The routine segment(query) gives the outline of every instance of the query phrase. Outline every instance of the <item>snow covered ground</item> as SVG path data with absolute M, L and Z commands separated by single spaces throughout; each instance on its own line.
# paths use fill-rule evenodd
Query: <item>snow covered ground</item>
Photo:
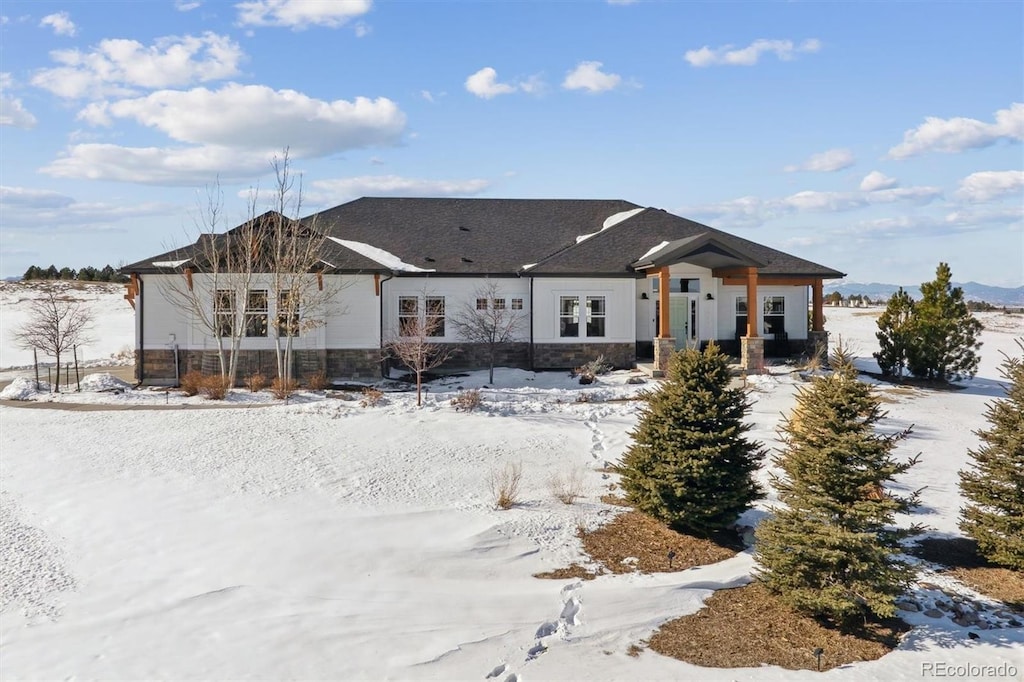
M 134 310 L 124 298 L 125 288 L 123 284 L 54 281 L 42 283 L 0 282 L 0 380 L 9 379 L 29 374 L 22 370 L 33 363 L 32 350 L 17 347 L 12 334 L 29 320 L 30 302 L 43 296 L 46 290 L 51 288 L 63 296 L 82 301 L 92 313 L 94 319 L 90 335 L 92 340 L 77 349 L 81 366 L 128 364 L 133 363 L 134 333 Z M 39 355 L 39 363 L 53 363 L 53 359 Z
M 594 387 L 580 387 L 563 374 L 501 370 L 478 413 L 457 413 L 448 402 L 460 387 L 482 386 L 484 373 L 432 385 L 421 410 L 410 393 L 388 393 L 378 406 L 302 392 L 285 405 L 238 391 L 223 406 L 263 404 L 256 409 L 188 409 L 210 402 L 147 390 L 25 395 L 34 399 L 159 409 L 77 411 L 0 407 L 2 462 L 0 477 L 0 635 L 3 679 L 194 679 L 237 678 L 505 680 L 586 679 L 811 680 L 820 674 L 777 669 L 703 669 L 646 651 L 635 659 L 625 652 L 667 619 L 696 611 L 712 590 L 748 582 L 752 565 L 750 554 L 676 574 L 602 576 L 591 582 L 538 580 L 530 574 L 582 560 L 575 529 L 601 523 L 617 511 L 598 501 L 610 480 L 599 469 L 624 451 L 640 403 L 623 400 L 646 386 L 627 385 L 627 371 L 603 377 Z M 907 489 L 927 486 L 918 518 L 940 534 L 957 533 L 957 477 L 983 419 L 985 402 L 1001 394 L 998 350 L 1015 351 L 1013 339 L 1024 335 L 1024 318 L 986 314 L 982 369 L 963 391 L 935 391 L 880 385 L 893 430 L 916 424 L 900 456 L 922 453 L 921 462 L 898 483 Z M 924 665 L 1016 665 L 1016 680 L 1024 670 L 1024 629 L 983 630 L 977 641 L 949 619 L 906 613 L 915 628 L 896 651 L 879 660 L 825 672 L 831 680 L 921 680 Z M 790 409 L 800 378 L 783 365 L 750 380 L 755 437 L 773 446 L 780 415 Z M 875 310 L 826 309 L 827 328 L 857 348 L 862 369 L 873 368 Z M 510 511 L 494 511 L 485 478 L 507 462 L 523 462 L 523 503 Z M 570 507 L 554 500 L 547 486 L 552 473 L 585 471 L 586 498 Z M 95 389 L 117 389 L 115 383 L 94 378 Z M 928 575 L 926 580 L 950 588 L 951 581 Z M 765 513 L 760 508 L 747 514 L 751 523 Z

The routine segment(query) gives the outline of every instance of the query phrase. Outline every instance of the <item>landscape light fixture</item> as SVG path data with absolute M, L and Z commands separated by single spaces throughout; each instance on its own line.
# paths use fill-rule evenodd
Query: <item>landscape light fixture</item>
M 817 660 L 817 671 L 821 672 L 821 658 L 824 652 L 823 648 L 819 647 L 814 649 L 813 654 Z
M 648 300 L 649 296 L 648 296 L 647 292 L 642 292 L 641 295 L 641 299 L 644 300 Z
M 708 292 L 706 295 L 706 300 L 711 301 L 715 300 L 712 294 L 713 293 Z

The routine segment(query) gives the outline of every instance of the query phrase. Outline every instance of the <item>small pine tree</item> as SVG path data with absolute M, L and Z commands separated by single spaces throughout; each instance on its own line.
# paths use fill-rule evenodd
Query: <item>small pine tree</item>
M 976 352 L 982 344 L 976 340 L 983 325 L 971 315 L 963 298 L 962 288 L 951 286 L 951 272 L 947 263 L 940 263 L 937 268 L 935 280 L 921 284 L 922 299 L 915 304 L 913 316 L 913 341 L 908 348 L 908 367 L 915 376 L 946 381 L 975 376 L 979 359 Z
M 700 535 L 708 535 L 728 527 L 763 494 L 753 476 L 765 454 L 760 444 L 743 436 L 751 427 L 742 421 L 750 405 L 741 389 L 728 389 L 730 379 L 727 358 L 713 342 L 703 351 L 687 349 L 674 354 L 667 369 L 667 377 L 658 390 L 646 394 L 647 405 L 642 409 L 639 423 L 631 435 L 635 441 L 624 456 L 620 469 L 623 486 L 631 503 L 640 510 L 666 522 L 674 529 Z
M 970 503 L 961 510 L 960 529 L 977 541 L 981 554 L 994 563 L 1018 570 L 1024 570 L 1024 358 L 1005 356 L 1002 375 L 1010 382 L 1004 399 L 990 402 L 986 415 L 990 428 L 976 432 L 983 442 L 981 448 L 968 452 L 972 459 L 971 469 L 960 472 L 960 490 Z M 1017 340 L 1017 344 L 1024 354 L 1024 340 Z
M 900 540 L 919 531 L 918 527 L 902 530 L 891 527 L 896 513 L 908 513 L 917 503 L 917 493 L 904 497 L 883 492 L 882 483 L 908 470 L 918 458 L 900 463 L 891 455 L 896 443 L 910 432 L 879 436 L 874 428 L 884 414 L 872 387 L 859 381 L 849 355 L 840 346 L 831 358 L 832 373 L 815 379 L 810 387 L 798 392 L 796 408 L 780 427 L 784 448 L 774 461 L 783 473 L 771 479 L 786 507 L 775 509 L 773 517 L 761 522 L 756 531 L 756 558 L 759 563 L 758 576 L 768 589 L 796 609 L 832 620 L 841 625 L 852 625 L 855 619 L 870 614 L 885 618 L 895 614 L 894 602 L 913 578 L 914 570 L 900 559 Z
M 912 343 L 912 329 L 914 310 L 914 301 L 902 287 L 889 299 L 886 309 L 877 320 L 878 331 L 875 335 L 879 342 L 880 350 L 873 354 L 884 376 L 902 376 L 907 366 L 908 349 Z

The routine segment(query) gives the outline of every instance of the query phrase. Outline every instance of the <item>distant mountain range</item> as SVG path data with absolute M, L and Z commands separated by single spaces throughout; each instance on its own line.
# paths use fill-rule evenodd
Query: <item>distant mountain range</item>
M 959 283 L 954 282 L 953 286 L 961 287 L 964 292 L 965 299 L 971 301 L 984 301 L 994 305 L 1007 306 L 1024 306 L 1024 286 L 1013 288 L 991 286 L 975 282 Z M 855 295 L 867 296 L 873 300 L 887 299 L 900 288 L 900 285 L 881 283 L 858 283 L 841 280 L 833 283 L 826 282 L 823 288 L 825 293 L 838 292 L 844 297 Z M 916 286 L 904 286 L 903 288 L 913 299 L 921 299 L 920 287 Z

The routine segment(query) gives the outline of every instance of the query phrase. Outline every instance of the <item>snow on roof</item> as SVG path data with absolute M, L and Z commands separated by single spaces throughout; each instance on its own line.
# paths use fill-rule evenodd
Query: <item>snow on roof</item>
M 522 266 L 522 270 L 527 270 L 537 265 L 537 263 L 530 263 Z
M 334 237 L 328 237 L 333 241 L 343 246 L 383 265 L 395 271 L 416 272 L 435 272 L 435 269 L 425 269 L 406 263 L 393 254 L 377 247 L 360 242 L 339 239 Z
M 176 268 L 186 263 L 191 259 L 183 259 L 179 260 L 155 261 L 151 264 L 155 267 L 163 267 Z
M 661 243 L 655 246 L 650 249 L 637 260 L 642 261 L 652 256 L 670 243 L 669 241 L 662 241 Z
M 645 210 L 645 208 L 638 208 L 620 212 L 610 215 L 603 223 L 600 231 L 582 235 L 576 237 L 576 243 L 579 243 L 611 227 L 624 221 Z

